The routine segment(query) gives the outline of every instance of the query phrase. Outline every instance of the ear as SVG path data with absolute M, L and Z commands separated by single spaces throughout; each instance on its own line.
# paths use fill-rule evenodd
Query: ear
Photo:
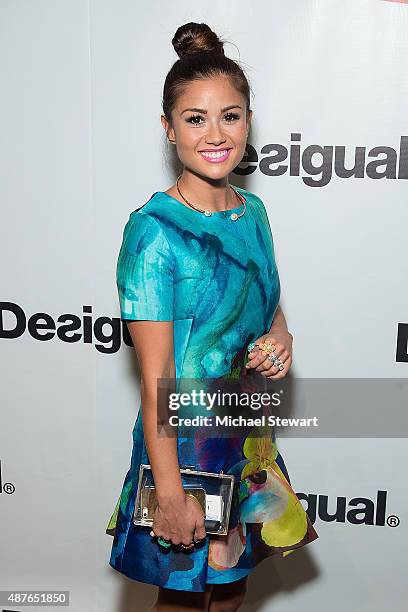
M 162 113 L 161 118 L 161 122 L 164 129 L 166 133 L 168 140 L 173 143 L 175 142 L 175 134 L 174 130 L 170 125 L 166 117 Z
M 248 133 L 250 128 L 253 115 L 253 111 L 251 110 L 249 110 L 247 114 L 247 135 Z

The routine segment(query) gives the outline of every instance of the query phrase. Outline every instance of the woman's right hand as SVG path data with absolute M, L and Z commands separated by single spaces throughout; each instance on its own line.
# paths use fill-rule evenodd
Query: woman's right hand
M 155 535 L 171 541 L 174 545 L 182 544 L 186 546 L 190 545 L 194 540 L 198 541 L 206 537 L 205 524 L 205 518 L 198 502 L 187 495 L 183 491 L 181 495 L 174 496 L 164 501 L 159 502 L 154 514 L 152 529 Z

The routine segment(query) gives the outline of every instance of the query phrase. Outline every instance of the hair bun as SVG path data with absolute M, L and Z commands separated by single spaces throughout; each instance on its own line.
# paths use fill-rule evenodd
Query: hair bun
M 190 22 L 179 27 L 176 32 L 172 40 L 173 47 L 180 59 L 190 54 L 213 51 L 224 54 L 223 43 L 207 24 L 201 23 Z

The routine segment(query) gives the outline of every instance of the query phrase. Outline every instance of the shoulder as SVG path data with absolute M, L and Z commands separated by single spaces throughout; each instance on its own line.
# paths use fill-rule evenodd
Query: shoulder
M 134 228 L 149 229 L 147 228 L 155 229 L 157 232 L 164 231 L 164 226 L 166 219 L 166 210 L 163 204 L 162 192 L 154 192 L 149 198 L 148 200 L 129 213 L 129 217 L 124 230 L 136 229 Z
M 168 201 L 169 197 L 166 193 L 158 191 L 153 193 L 144 203 L 130 213 L 128 224 L 131 226 L 148 227 L 152 227 L 156 226 L 156 231 L 161 231 L 166 235 L 170 229 L 173 222 L 177 221 L 177 215 L 184 206 L 178 207 L 170 206 Z
M 129 213 L 129 216 L 123 230 L 123 245 L 129 251 L 139 251 L 148 247 L 171 253 L 171 249 L 167 235 L 165 225 L 165 218 L 161 215 L 157 206 L 149 206 L 150 198 L 145 204 Z

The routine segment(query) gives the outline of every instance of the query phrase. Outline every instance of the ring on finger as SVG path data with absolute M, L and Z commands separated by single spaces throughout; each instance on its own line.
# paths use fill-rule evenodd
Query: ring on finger
M 172 544 L 171 540 L 168 540 L 160 536 L 158 536 L 158 540 L 157 541 L 159 545 L 165 548 L 170 548 Z
M 284 368 L 284 364 L 281 360 L 277 360 L 274 364 L 279 370 L 283 370 Z
M 257 344 L 259 345 L 258 346 L 261 350 L 263 354 L 265 354 L 272 355 L 276 348 L 276 346 L 274 345 L 269 341 L 266 342 Z
M 268 355 L 267 359 L 268 359 L 272 362 L 275 367 L 278 367 L 279 370 L 283 370 L 284 368 L 284 364 L 281 359 L 280 359 L 274 354 L 272 355 Z

